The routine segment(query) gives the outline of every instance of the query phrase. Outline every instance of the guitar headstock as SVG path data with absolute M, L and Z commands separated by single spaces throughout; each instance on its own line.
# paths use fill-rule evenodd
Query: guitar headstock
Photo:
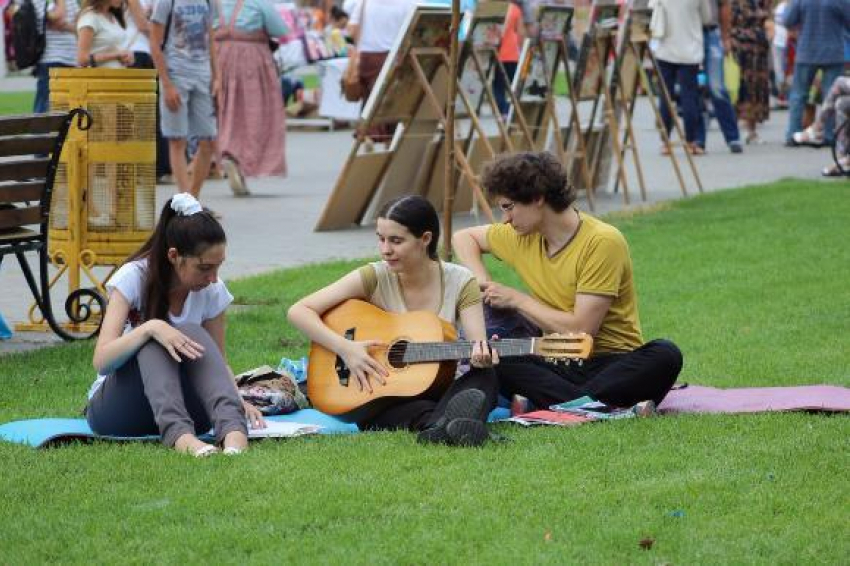
M 579 361 L 589 358 L 593 347 L 593 337 L 585 333 L 576 333 L 562 334 L 554 333 L 535 338 L 533 342 L 532 353 L 542 357 L 551 363 Z

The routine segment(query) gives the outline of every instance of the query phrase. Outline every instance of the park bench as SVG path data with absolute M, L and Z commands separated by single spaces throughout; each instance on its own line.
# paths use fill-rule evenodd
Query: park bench
M 0 267 L 6 255 L 14 254 L 17 258 L 36 303 L 49 327 L 65 341 L 91 337 L 99 331 L 101 314 L 105 311 L 105 300 L 96 289 L 78 289 L 69 294 L 65 302 L 65 311 L 71 323 L 81 323 L 95 319 L 96 329 L 81 334 L 67 330 L 58 323 L 54 315 L 50 294 L 48 239 L 52 192 L 61 152 L 69 129 L 76 117 L 78 129 L 87 130 L 93 121 L 86 110 L 78 108 L 67 112 L 0 117 Z M 38 257 L 39 280 L 36 280 L 27 259 L 26 253 L 35 253 Z M 95 302 L 99 310 L 93 308 Z

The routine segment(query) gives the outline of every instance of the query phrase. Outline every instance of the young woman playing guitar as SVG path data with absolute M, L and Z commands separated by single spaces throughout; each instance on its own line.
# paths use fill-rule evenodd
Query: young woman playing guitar
M 417 432 L 419 442 L 479 447 L 490 437 L 485 424 L 487 416 L 496 403 L 498 384 L 492 365 L 498 363 L 498 354 L 487 345 L 482 303 L 478 283 L 466 267 L 440 261 L 437 252 L 440 229 L 437 212 L 426 199 L 418 196 L 403 196 L 388 202 L 378 214 L 377 233 L 381 260 L 356 269 L 330 285 L 302 299 L 289 309 L 289 320 L 312 340 L 338 355 L 356 380 L 357 386 L 370 392 L 385 385 L 389 371 L 370 351 L 385 345 L 373 341 L 350 340 L 336 333 L 323 322 L 322 317 L 327 311 L 349 299 L 361 299 L 390 312 L 430 311 L 452 324 L 461 326 L 467 339 L 475 342 L 471 359 L 471 370 L 454 381 L 446 391 L 415 398 L 394 399 L 376 415 L 357 424 L 364 430 L 405 429 Z

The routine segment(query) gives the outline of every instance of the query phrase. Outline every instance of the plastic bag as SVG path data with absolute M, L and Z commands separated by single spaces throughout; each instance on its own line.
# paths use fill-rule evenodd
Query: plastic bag
M 724 80 L 726 88 L 730 96 L 732 104 L 736 104 L 739 96 L 741 84 L 741 69 L 736 59 L 731 53 L 727 53 L 724 58 L 723 64 Z

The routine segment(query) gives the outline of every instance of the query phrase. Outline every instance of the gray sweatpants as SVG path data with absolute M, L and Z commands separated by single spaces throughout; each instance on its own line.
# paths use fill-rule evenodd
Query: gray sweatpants
M 104 381 L 89 402 L 86 413 L 88 422 L 94 432 L 100 435 L 117 436 L 139 436 L 160 434 L 164 445 L 171 447 L 182 434 L 201 434 L 214 427 L 217 441 L 221 442 L 226 434 L 233 431 L 247 432 L 246 418 L 242 404 L 220 351 L 208 332 L 199 325 L 179 325 L 179 330 L 204 347 L 204 354 L 201 358 L 177 363 L 157 341 L 151 340 L 140 349 L 137 354 Z

